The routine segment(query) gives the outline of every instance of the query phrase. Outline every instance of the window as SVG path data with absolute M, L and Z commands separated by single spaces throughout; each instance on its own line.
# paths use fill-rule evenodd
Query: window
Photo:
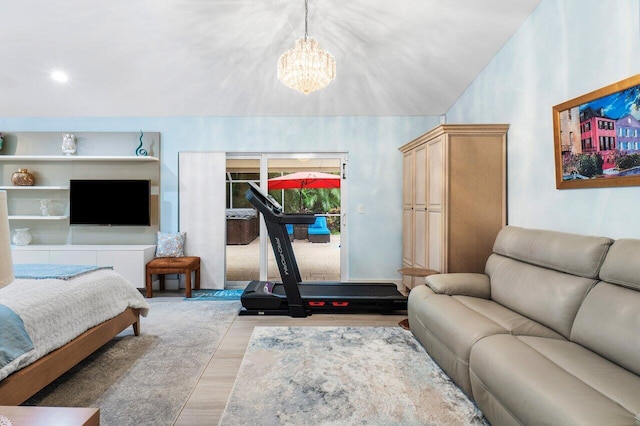
M 592 151 L 592 138 L 587 138 L 583 140 L 582 147 L 583 151 Z
M 227 171 L 226 190 L 226 208 L 252 208 L 252 206 L 246 199 L 245 194 L 248 188 L 248 182 L 252 182 L 259 183 L 260 178 L 259 173 L 231 172 Z

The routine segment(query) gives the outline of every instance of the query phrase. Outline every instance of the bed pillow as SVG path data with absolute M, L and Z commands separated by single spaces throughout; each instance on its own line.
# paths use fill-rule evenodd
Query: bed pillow
M 182 232 L 176 233 L 167 233 L 157 232 L 158 240 L 156 250 L 156 257 L 180 257 L 184 256 L 184 244 L 186 236 L 186 233 Z

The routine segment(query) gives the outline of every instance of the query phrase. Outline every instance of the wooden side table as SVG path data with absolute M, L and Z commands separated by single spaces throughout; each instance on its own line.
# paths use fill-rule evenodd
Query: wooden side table
M 436 274 L 439 274 L 439 272 L 435 270 L 420 268 L 405 267 L 398 270 L 400 274 L 409 276 L 418 277 L 425 277 Z M 406 330 L 410 330 L 410 327 L 408 319 L 405 319 L 399 322 L 399 326 Z
M 397 270 L 400 274 L 407 276 L 416 277 L 425 277 L 436 274 L 439 274 L 439 272 L 435 270 L 428 269 L 422 268 L 409 267 L 405 267 Z M 410 292 L 411 288 L 406 285 Z
M 421 268 L 415 268 L 405 267 L 407 268 L 402 268 L 397 271 L 398 272 L 403 275 L 406 275 L 416 277 L 425 277 L 436 274 L 439 274 L 439 272 L 434 270 Z
M 191 273 L 195 271 L 195 280 L 194 285 L 195 289 L 200 289 L 200 257 L 194 256 L 183 256 L 185 257 L 165 258 L 155 258 L 146 264 L 146 294 L 149 299 L 153 296 L 152 283 L 152 274 L 158 275 L 160 286 L 160 290 L 164 290 L 165 286 L 164 278 L 164 274 L 185 274 L 186 297 L 191 298 Z
M 95 426 L 99 426 L 100 422 L 99 408 L 57 407 L 19 406 L 0 406 L 0 416 L 4 416 L 10 420 L 13 426 L 48 426 L 52 425 Z

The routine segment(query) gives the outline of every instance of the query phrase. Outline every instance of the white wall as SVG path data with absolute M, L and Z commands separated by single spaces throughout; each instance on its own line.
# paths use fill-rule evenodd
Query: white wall
M 37 131 L 77 132 L 82 131 L 157 131 L 161 133 L 161 231 L 170 232 L 178 230 L 178 151 L 284 152 L 315 151 L 348 152 L 350 165 L 348 178 L 349 192 L 349 279 L 355 280 L 400 279 L 396 271 L 401 265 L 401 213 L 402 157 L 397 148 L 439 124 L 439 117 L 121 117 L 117 118 L 0 118 L 0 132 Z M 357 214 L 357 205 L 365 206 L 365 215 Z M 132 145 L 132 156 L 136 147 Z
M 508 137 L 508 195 L 509 223 L 514 225 L 606 236 L 640 238 L 640 187 L 564 190 L 555 190 L 552 106 L 640 73 L 640 0 L 543 0 L 536 10 L 446 114 L 448 123 L 507 123 L 511 125 Z

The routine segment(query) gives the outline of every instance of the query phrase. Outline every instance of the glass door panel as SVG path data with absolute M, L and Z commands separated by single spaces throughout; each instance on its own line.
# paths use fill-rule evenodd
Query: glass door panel
M 340 237 L 341 217 L 341 178 L 342 158 L 321 157 L 323 154 L 310 154 L 304 158 L 296 158 L 296 154 L 281 155 L 269 154 L 267 170 L 269 194 L 273 196 L 284 208 L 285 213 L 308 214 L 316 216 L 316 223 L 312 225 L 294 225 L 289 228 L 293 249 L 300 272 L 303 281 L 341 281 L 341 241 Z M 281 281 L 273 251 L 269 243 L 267 253 L 267 279 Z
M 248 281 L 260 279 L 260 246 L 259 242 L 260 226 L 260 216 L 252 205 L 246 200 L 245 193 L 248 188 L 248 182 L 260 183 L 260 158 L 227 158 L 226 163 L 226 287 L 244 287 Z

